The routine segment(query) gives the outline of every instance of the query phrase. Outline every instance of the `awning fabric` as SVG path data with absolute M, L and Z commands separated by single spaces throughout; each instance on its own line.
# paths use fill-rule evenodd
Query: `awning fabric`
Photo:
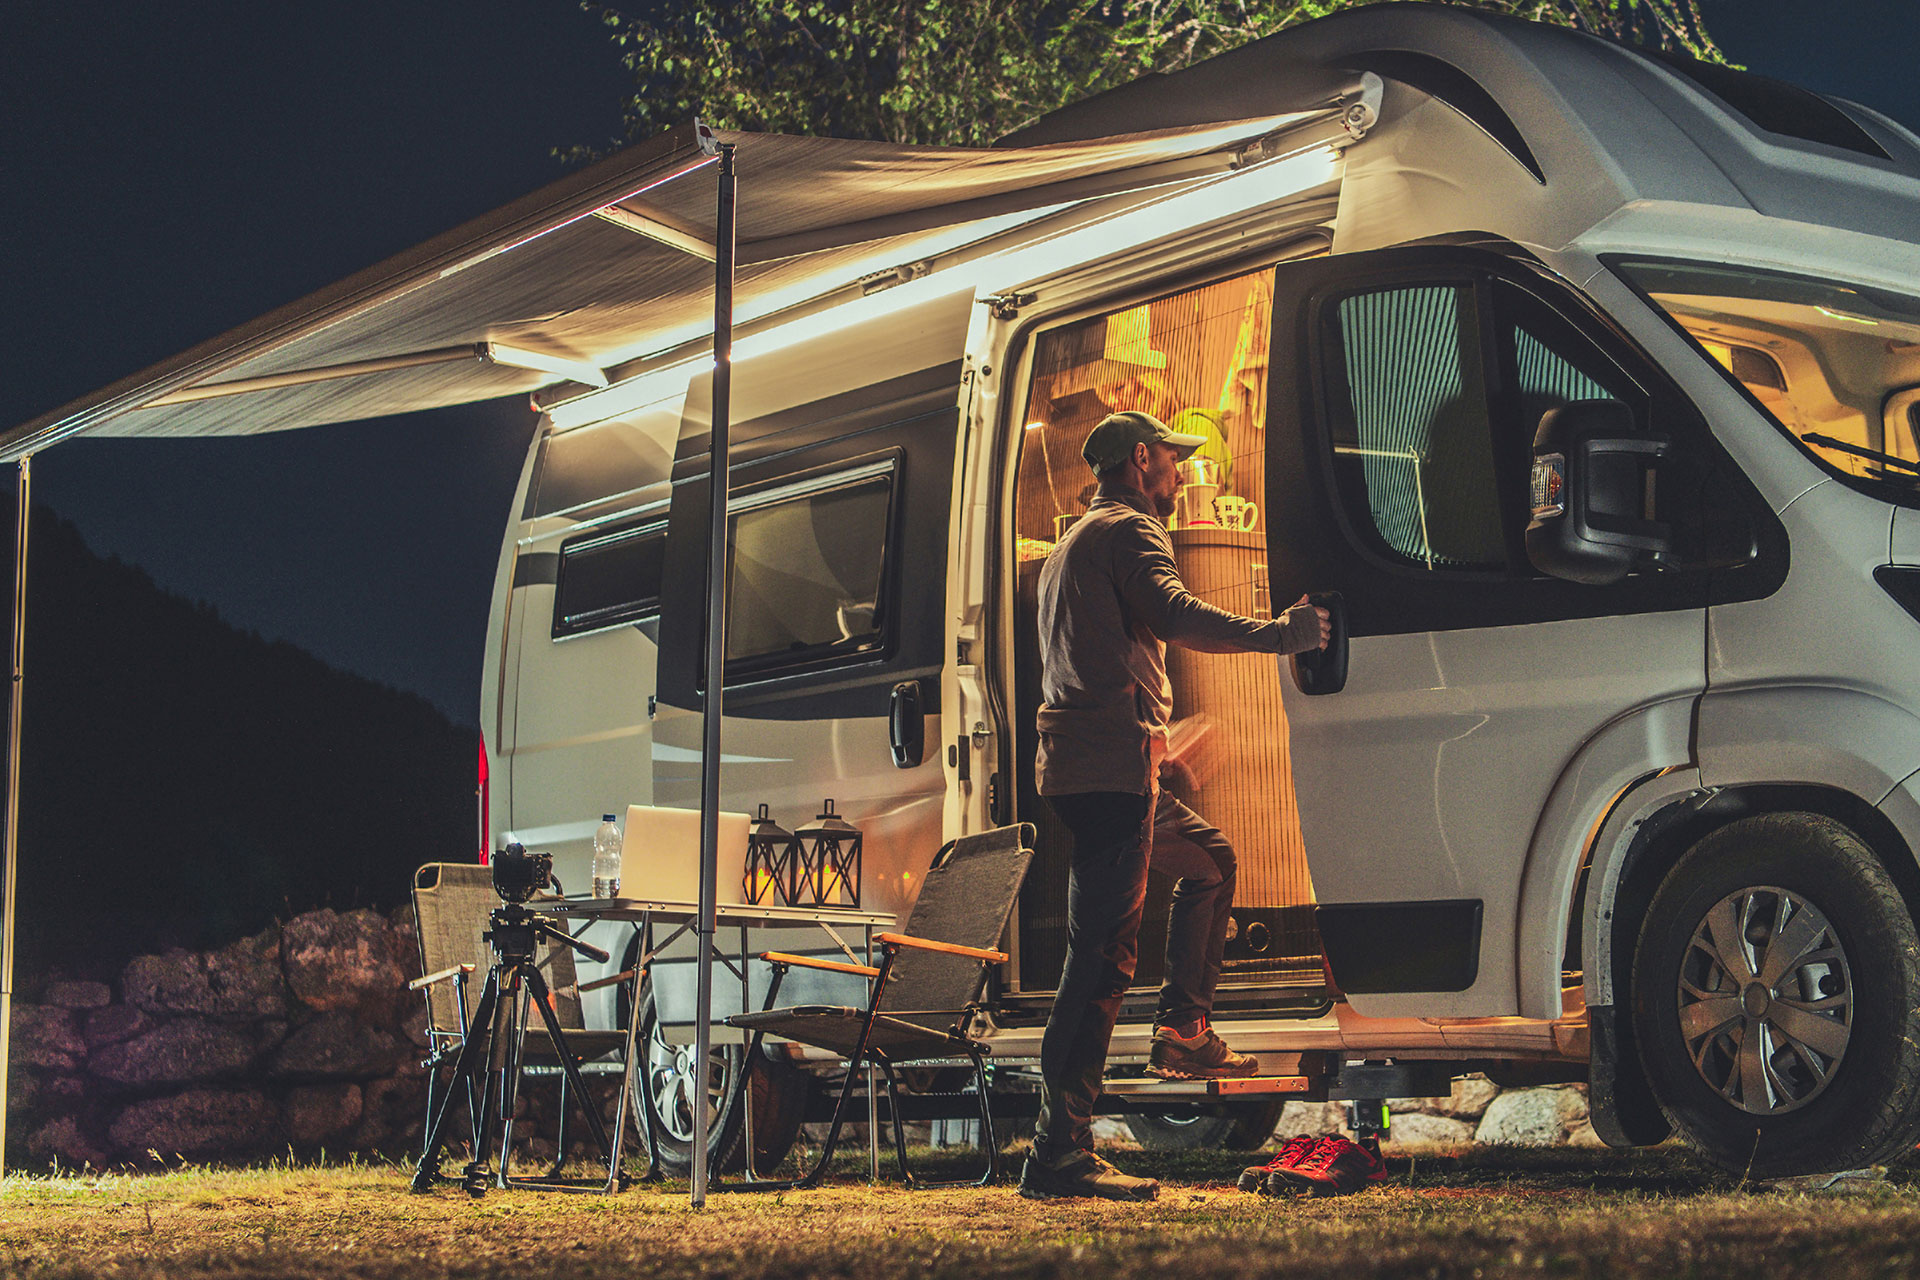
M 714 182 L 692 125 L 628 149 L 492 213 L 0 436 L 0 456 L 10 460 L 75 435 L 150 436 L 252 434 L 431 408 L 592 379 L 564 369 L 606 370 L 706 332 L 711 320 Z M 735 144 L 740 184 L 736 312 L 847 283 L 863 270 L 894 265 L 964 241 L 969 223 L 1219 171 L 1229 156 L 1250 141 L 1326 114 L 1311 112 L 1033 147 L 962 149 L 715 131 L 719 141 Z

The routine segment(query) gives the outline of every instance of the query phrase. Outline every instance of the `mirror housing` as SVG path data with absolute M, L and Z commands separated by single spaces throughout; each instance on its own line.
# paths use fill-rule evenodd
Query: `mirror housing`
M 1631 408 L 1617 400 L 1585 400 L 1550 410 L 1542 416 L 1533 445 L 1531 519 L 1525 534 L 1528 557 L 1535 568 L 1551 576 L 1591 585 L 1608 585 L 1621 580 L 1641 559 L 1665 557 L 1671 550 L 1671 527 L 1648 516 L 1655 465 L 1671 448 L 1667 437 L 1637 430 Z

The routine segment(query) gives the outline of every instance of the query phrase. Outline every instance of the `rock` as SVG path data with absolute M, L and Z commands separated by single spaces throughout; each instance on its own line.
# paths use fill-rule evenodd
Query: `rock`
M 1480 1075 L 1454 1079 L 1450 1098 L 1435 1101 L 1426 1109 L 1433 1114 L 1468 1120 L 1476 1120 L 1483 1115 L 1490 1104 L 1501 1092 L 1501 1088 Z
M 40 1002 L 51 1006 L 73 1010 L 97 1009 L 109 1005 L 112 998 L 111 989 L 104 983 L 88 981 L 59 981 L 48 984 Z
M 1449 1117 L 1415 1112 L 1394 1115 L 1389 1132 L 1391 1142 L 1401 1145 L 1424 1145 L 1457 1146 L 1471 1143 L 1474 1139 L 1474 1126 L 1465 1121 Z
M 28 1153 L 37 1158 L 79 1166 L 87 1164 L 99 1169 L 108 1163 L 108 1154 L 84 1130 L 77 1118 L 70 1114 L 53 1118 L 27 1136 L 25 1146 Z
M 303 1003 L 322 1012 L 350 1011 L 377 1025 L 390 1026 L 396 1010 L 396 994 L 404 991 L 406 979 L 392 928 L 380 913 L 365 909 L 342 914 L 329 910 L 312 911 L 289 922 L 282 932 L 282 952 L 289 989 Z
M 254 1041 L 240 1029 L 199 1018 L 183 1018 L 158 1026 L 134 1039 L 104 1047 L 94 1054 L 88 1069 L 96 1077 L 139 1088 L 188 1084 L 237 1074 L 245 1070 L 257 1056 Z
M 280 960 L 279 930 L 272 928 L 205 955 L 175 949 L 158 956 L 137 957 L 124 969 L 122 982 L 127 1001 L 150 1013 L 181 1013 L 232 1021 L 285 1017 L 287 1012 L 287 998 Z
M 37 1075 L 23 1071 L 9 1071 L 7 1079 L 5 1104 L 9 1117 L 19 1117 L 32 1114 L 40 1105 L 44 1092 L 44 1086 Z
M 138 1101 L 125 1108 L 112 1123 L 109 1131 L 112 1145 L 119 1154 L 129 1158 L 226 1156 L 262 1151 L 282 1145 L 277 1108 L 263 1093 L 251 1090 L 194 1089 L 169 1097 Z
M 122 1004 L 93 1010 L 86 1017 L 83 1033 L 88 1048 L 93 1049 L 131 1039 L 145 1033 L 156 1025 L 155 1020 L 135 1006 Z
M 1557 1145 L 1565 1142 L 1568 1128 L 1583 1121 L 1588 1113 L 1586 1099 L 1580 1091 L 1568 1085 L 1505 1091 L 1490 1103 L 1474 1136 L 1481 1143 L 1539 1146 Z
M 1274 1138 L 1279 1142 L 1302 1133 L 1317 1136 L 1344 1132 L 1347 1118 L 1347 1108 L 1344 1102 L 1313 1103 L 1290 1101 L 1285 1104 L 1275 1128 Z
M 294 1030 L 274 1054 L 268 1071 L 271 1078 L 283 1080 L 313 1080 L 364 1079 L 388 1074 L 412 1056 L 409 1048 L 389 1033 L 366 1024 L 345 1013 L 327 1013 Z
M 361 1120 L 363 1105 L 362 1089 L 357 1085 L 349 1083 L 301 1087 L 291 1090 L 284 1101 L 282 1110 L 284 1130 L 291 1142 L 313 1146 L 355 1128 Z
M 425 1138 L 426 1076 L 420 1071 L 407 1071 L 399 1075 L 373 1080 L 364 1085 L 361 1123 L 350 1143 L 355 1149 L 397 1151 L 407 1149 L 417 1156 Z M 453 1121 L 450 1142 L 456 1146 L 467 1141 L 471 1133 L 462 1108 Z
M 1580 1123 L 1568 1136 L 1568 1145 L 1578 1148 L 1606 1149 L 1607 1143 L 1598 1135 L 1590 1119 Z
M 76 1070 L 88 1051 L 80 1032 L 78 1016 L 72 1010 L 16 1002 L 11 1008 L 10 1039 L 10 1066 L 54 1072 L 68 1072 Z

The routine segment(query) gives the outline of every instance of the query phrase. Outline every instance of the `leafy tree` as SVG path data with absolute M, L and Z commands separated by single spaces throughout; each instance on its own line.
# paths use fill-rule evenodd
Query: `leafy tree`
M 696 116 L 726 128 L 957 145 L 982 145 L 1070 102 L 1147 74 L 1179 70 L 1262 36 L 1370 0 L 728 0 L 655 0 L 643 17 L 591 0 L 582 5 L 606 23 L 638 88 L 625 107 L 625 141 L 637 141 Z M 1695 0 L 1445 0 L 1469 7 L 1572 27 L 1720 61 Z M 591 149 L 575 148 L 574 158 L 591 157 Z

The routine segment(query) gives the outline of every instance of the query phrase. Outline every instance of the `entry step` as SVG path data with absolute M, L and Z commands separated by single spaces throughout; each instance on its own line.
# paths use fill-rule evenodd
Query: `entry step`
M 1103 1091 L 1108 1094 L 1133 1097 L 1216 1097 L 1262 1095 L 1303 1096 L 1313 1092 L 1320 1080 L 1308 1075 L 1269 1075 L 1236 1078 L 1170 1079 L 1153 1076 L 1110 1078 L 1103 1082 Z

